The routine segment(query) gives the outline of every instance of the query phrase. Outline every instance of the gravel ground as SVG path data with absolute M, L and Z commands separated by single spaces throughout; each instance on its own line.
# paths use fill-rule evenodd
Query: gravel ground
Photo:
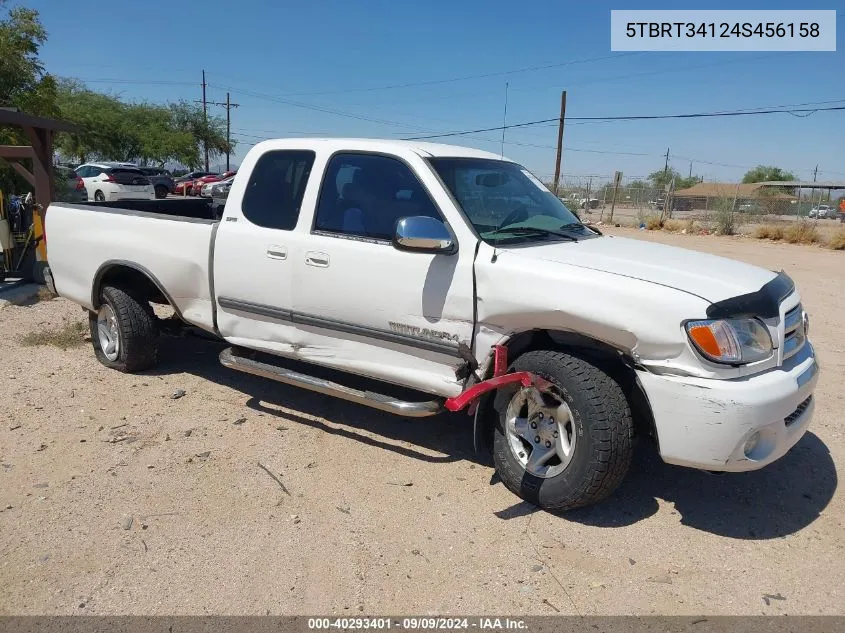
M 473 454 L 469 418 L 452 414 L 417 421 L 403 419 L 223 369 L 216 360 L 220 345 L 193 338 L 165 339 L 157 371 L 127 376 L 98 365 L 88 344 L 68 349 L 23 346 L 20 339 L 29 332 L 85 318 L 78 307 L 62 299 L 0 309 L 0 394 L 0 614 L 478 614 L 837 614 L 845 603 L 845 501 L 837 486 L 836 464 L 845 460 L 842 420 L 845 353 L 840 320 L 845 312 L 845 260 L 841 253 L 737 238 L 697 237 L 610 228 L 613 232 L 731 256 L 774 269 L 784 268 L 796 279 L 812 318 L 812 336 L 823 366 L 812 429 L 784 459 L 756 473 L 716 476 L 662 464 L 647 443 L 640 444 L 630 476 L 614 496 L 601 505 L 555 517 L 521 502 L 498 482 L 489 463 Z M 280 478 L 284 489 L 259 464 Z

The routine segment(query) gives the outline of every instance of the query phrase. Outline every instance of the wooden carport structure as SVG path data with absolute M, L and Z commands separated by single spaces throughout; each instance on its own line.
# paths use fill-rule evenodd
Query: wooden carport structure
M 26 114 L 15 108 L 0 107 L 0 126 L 8 127 L 13 126 L 22 128 L 31 145 L 26 146 L 0 145 L 0 162 L 6 162 L 32 186 L 36 203 L 40 206 L 42 212 L 34 214 L 33 222 L 36 239 L 36 260 L 43 263 L 47 261 L 46 247 L 42 239 L 44 214 L 55 197 L 56 191 L 53 170 L 53 140 L 56 132 L 80 132 L 81 128 L 69 122 Z M 21 161 L 32 161 L 32 170 L 28 169 Z M 36 269 L 44 266 L 36 264 Z

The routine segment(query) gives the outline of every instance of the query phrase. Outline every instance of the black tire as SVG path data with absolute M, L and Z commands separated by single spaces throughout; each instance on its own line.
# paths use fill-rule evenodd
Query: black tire
M 127 290 L 112 286 L 105 286 L 101 293 L 101 302 L 109 305 L 116 315 L 119 341 L 118 354 L 116 360 L 110 360 L 102 349 L 97 329 L 97 313 L 92 312 L 89 316 L 89 323 L 92 345 L 98 360 L 107 367 L 126 373 L 132 373 L 145 370 L 155 365 L 157 357 L 159 334 L 157 320 L 149 302 L 134 296 Z
M 99 190 L 96 190 L 94 196 L 94 200 L 98 202 L 104 202 L 105 200 L 105 196 L 103 192 Z
M 155 193 L 155 197 L 158 199 L 162 199 L 166 198 L 168 194 L 168 190 L 166 186 L 162 185 L 156 185 L 154 189 Z
M 499 389 L 494 400 L 497 423 L 494 433 L 493 454 L 496 470 L 506 487 L 527 501 L 550 511 L 562 511 L 597 503 L 609 495 L 621 484 L 629 468 L 632 454 L 633 424 L 629 406 L 621 386 L 593 362 L 566 353 L 542 350 L 524 353 L 513 364 L 510 371 L 530 371 L 552 382 L 563 397 L 572 412 L 574 430 L 577 434 L 572 460 L 561 473 L 548 478 L 538 477 L 527 472 L 511 450 L 504 428 L 507 406 L 518 387 Z

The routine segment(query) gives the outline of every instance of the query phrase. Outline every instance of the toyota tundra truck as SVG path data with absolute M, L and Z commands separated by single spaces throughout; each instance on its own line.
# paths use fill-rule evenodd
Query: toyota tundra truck
M 248 151 L 219 216 L 205 200 L 120 201 L 95 204 L 52 204 L 46 218 L 47 253 L 56 291 L 88 311 L 93 348 L 99 362 L 121 372 L 141 372 L 155 365 L 162 326 L 150 304 L 170 304 L 177 320 L 227 342 L 219 361 L 227 367 L 414 419 L 457 410 L 472 415 L 476 449 L 490 452 L 502 482 L 524 500 L 556 512 L 599 502 L 617 488 L 629 468 L 634 438 L 652 438 L 664 462 L 710 471 L 756 470 L 783 456 L 805 433 L 813 412 L 818 369 L 800 296 L 789 275 L 694 251 L 606 235 L 582 222 L 527 169 L 495 154 L 456 146 L 391 140 L 283 139 L 263 141 Z

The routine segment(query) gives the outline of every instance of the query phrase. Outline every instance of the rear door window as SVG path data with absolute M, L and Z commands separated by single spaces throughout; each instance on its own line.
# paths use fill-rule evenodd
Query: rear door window
M 127 185 L 146 185 L 151 184 L 149 180 L 141 170 L 129 168 L 116 168 L 109 170 L 109 173 L 118 184 Z
M 303 150 L 276 150 L 265 153 L 258 159 L 247 184 L 242 203 L 242 212 L 247 220 L 261 227 L 284 230 L 291 230 L 296 226 L 305 189 L 315 157 L 315 152 Z

